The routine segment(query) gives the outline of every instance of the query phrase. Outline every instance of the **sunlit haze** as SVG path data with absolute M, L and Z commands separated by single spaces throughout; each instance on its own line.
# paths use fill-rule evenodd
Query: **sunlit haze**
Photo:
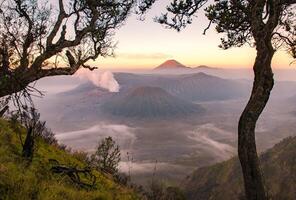
M 198 17 L 194 19 L 193 24 L 180 32 L 164 28 L 163 26 L 153 21 L 154 17 L 165 11 L 165 7 L 169 1 L 167 0 L 157 1 L 152 10 L 147 13 L 144 21 L 139 20 L 137 16 L 131 15 L 124 26 L 118 29 L 114 38 L 118 43 L 115 52 L 115 57 L 102 58 L 98 58 L 96 62 L 91 64 L 96 65 L 102 69 L 148 69 L 156 66 L 168 59 L 175 59 L 184 64 L 192 67 L 200 65 L 207 65 L 215 67 L 228 68 L 247 68 L 252 66 L 255 56 L 255 49 L 246 45 L 241 48 L 234 48 L 227 50 L 223 50 L 218 47 L 222 34 L 217 34 L 213 26 L 204 36 L 202 33 L 208 22 L 203 13 L 200 13 Z M 293 65 L 290 65 L 292 58 L 283 50 L 279 50 L 276 54 L 273 60 L 273 68 L 293 68 Z

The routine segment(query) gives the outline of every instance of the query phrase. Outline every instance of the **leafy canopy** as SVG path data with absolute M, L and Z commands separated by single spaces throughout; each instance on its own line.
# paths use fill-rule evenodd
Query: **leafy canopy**
M 192 23 L 194 16 L 196 16 L 197 12 L 204 8 L 205 14 L 209 21 L 209 25 L 205 29 L 204 34 L 213 24 L 218 33 L 222 33 L 225 35 L 221 39 L 220 48 L 227 49 L 233 47 L 240 47 L 247 43 L 255 47 L 257 39 L 267 37 L 272 41 L 275 49 L 282 47 L 286 49 L 293 58 L 296 58 L 296 9 L 295 0 L 221 0 L 207 1 L 209 0 L 173 0 L 167 7 L 167 12 L 156 18 L 156 21 L 162 24 L 166 25 L 166 27 L 175 29 L 179 31 L 183 28 Z

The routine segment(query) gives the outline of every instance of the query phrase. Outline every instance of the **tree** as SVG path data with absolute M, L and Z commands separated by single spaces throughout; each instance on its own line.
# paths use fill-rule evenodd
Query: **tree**
M 120 163 L 121 157 L 120 148 L 112 138 L 113 137 L 107 137 L 100 142 L 95 153 L 91 157 L 91 164 L 100 170 L 115 175 L 118 171 L 119 161 Z
M 148 0 L 58 0 L 50 5 L 47 0 L 3 0 L 0 4 L 0 92 L 0 97 L 23 91 L 27 93 L 34 91 L 29 84 L 43 77 L 59 75 L 69 75 L 73 74 L 81 67 L 92 69 L 96 68 L 87 65 L 87 61 L 94 60 L 100 56 L 105 56 L 112 55 L 113 46 L 112 36 L 116 28 L 122 25 L 134 6 L 135 5 L 139 6 L 139 10 Z
M 18 135 L 18 137 L 22 146 L 22 156 L 28 160 L 32 160 L 34 152 L 36 148 L 36 147 L 35 143 L 38 138 L 42 138 L 43 140 L 49 144 L 53 145 L 53 144 L 57 145 L 57 141 L 54 136 L 54 135 L 51 130 L 46 127 L 46 122 L 40 121 L 40 115 L 37 111 L 36 109 L 31 107 L 32 108 L 27 108 L 22 110 L 14 111 L 16 112 L 12 114 L 11 119 L 11 123 L 12 127 Z M 20 126 L 21 125 L 24 127 L 26 132 L 25 136 L 25 140 L 23 140 L 22 129 Z
M 206 0 L 173 0 L 167 8 L 167 12 L 155 20 L 169 28 L 173 28 L 179 31 L 188 24 L 191 24 L 194 16 L 201 8 L 205 8 L 205 14 L 209 20 L 209 24 L 204 33 L 209 29 L 212 24 L 216 24 L 216 32 L 226 34 L 221 40 L 221 49 L 227 49 L 234 47 L 240 47 L 247 43 L 256 48 L 257 54 L 253 68 L 255 76 L 251 96 L 240 118 L 238 126 L 238 155 L 241 163 L 244 180 L 246 198 L 249 200 L 261 200 L 268 199 L 265 189 L 261 171 L 260 169 L 256 147 L 255 134 L 256 124 L 269 99 L 274 83 L 273 74 L 271 66 L 272 59 L 276 50 L 281 47 L 286 49 L 289 54 L 295 59 L 296 55 L 296 0 L 221 0 L 216 0 L 213 2 Z

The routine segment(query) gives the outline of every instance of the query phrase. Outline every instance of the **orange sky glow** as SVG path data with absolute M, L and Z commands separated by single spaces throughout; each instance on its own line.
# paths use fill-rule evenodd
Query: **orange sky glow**
M 139 20 L 135 15 L 130 16 L 125 25 L 116 31 L 114 38 L 118 43 L 115 52 L 116 57 L 99 58 L 91 64 L 103 69 L 152 69 L 168 59 L 175 59 L 184 64 L 191 67 L 202 65 L 206 65 L 214 67 L 229 68 L 243 68 L 252 67 L 256 53 L 254 49 L 246 45 L 240 48 L 234 48 L 227 50 L 223 50 L 218 47 L 220 43 L 220 39 L 223 35 L 216 33 L 213 26 L 204 36 L 202 33 L 208 22 L 201 12 L 193 23 L 184 30 L 180 32 L 167 29 L 153 21 L 153 18 L 158 15 L 163 11 L 169 0 L 163 0 L 156 3 L 146 16 L 144 21 Z M 273 60 L 273 68 L 294 68 L 290 63 L 294 60 L 283 50 L 279 50 L 276 54 Z

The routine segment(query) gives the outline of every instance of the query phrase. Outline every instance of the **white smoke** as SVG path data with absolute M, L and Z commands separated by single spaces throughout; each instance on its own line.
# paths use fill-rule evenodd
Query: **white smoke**
M 79 77 L 81 79 L 86 79 L 90 81 L 95 85 L 102 88 L 107 89 L 111 92 L 119 92 L 120 87 L 118 83 L 114 77 L 113 73 L 109 71 L 102 72 L 98 70 L 89 71 L 88 69 L 82 68 L 75 73 L 75 76 Z

